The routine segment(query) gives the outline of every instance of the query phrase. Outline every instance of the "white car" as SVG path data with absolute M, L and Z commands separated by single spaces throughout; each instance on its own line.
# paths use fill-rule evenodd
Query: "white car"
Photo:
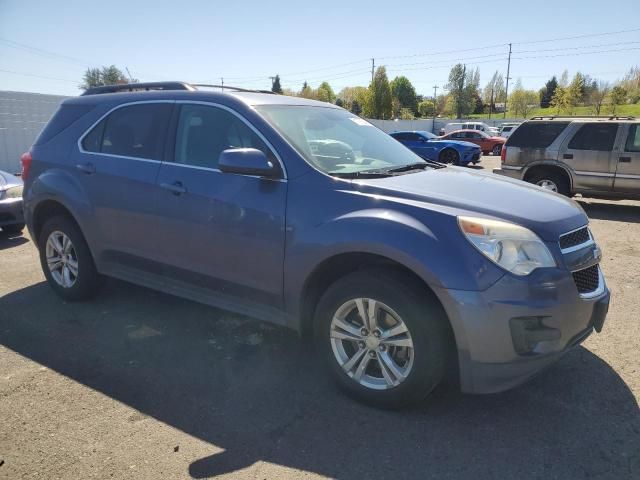
M 491 136 L 497 136 L 499 132 L 497 128 L 488 125 L 482 122 L 452 122 L 445 125 L 443 129 L 440 130 L 440 135 L 445 135 L 454 131 L 459 130 L 465 130 L 469 129 L 482 131 L 486 133 Z
M 521 123 L 505 123 L 500 126 L 498 135 L 504 138 L 509 138 L 510 136 L 520 124 Z

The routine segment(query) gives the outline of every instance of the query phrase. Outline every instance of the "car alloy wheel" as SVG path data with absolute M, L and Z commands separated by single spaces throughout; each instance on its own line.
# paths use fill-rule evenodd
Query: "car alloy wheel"
M 492 152 L 494 156 L 497 156 L 501 154 L 502 146 L 503 145 L 498 144 L 493 147 L 493 152 Z
M 56 283 L 64 288 L 71 288 L 76 282 L 78 275 L 78 260 L 75 248 L 69 237 L 61 231 L 53 231 L 49 236 L 46 243 L 46 259 L 48 267 L 52 277 Z
M 376 390 L 386 390 L 396 387 L 406 379 L 410 373 L 414 362 L 414 345 L 410 332 L 401 317 L 387 305 L 374 299 L 366 298 L 355 298 L 344 303 L 335 313 L 330 325 L 330 338 L 332 350 L 336 360 L 347 375 L 364 387 Z
M 459 160 L 459 156 L 457 152 L 451 149 L 445 149 L 441 154 L 441 163 L 452 164 L 457 164 Z
M 558 191 L 558 186 L 552 180 L 546 179 L 542 179 L 535 183 L 537 185 L 544 189 L 552 191 L 557 193 Z

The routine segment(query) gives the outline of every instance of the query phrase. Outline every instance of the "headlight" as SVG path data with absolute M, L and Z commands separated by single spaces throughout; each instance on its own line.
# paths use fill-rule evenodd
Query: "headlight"
M 544 267 L 556 267 L 556 262 L 548 249 L 538 236 L 528 229 L 516 224 L 501 221 L 472 217 L 463 217 L 457 217 L 460 228 L 470 242 L 482 253 L 496 264 L 514 274 L 522 276 L 527 275 L 537 268 Z
M 17 186 L 11 187 L 5 190 L 5 192 L 4 196 L 0 197 L 1 198 L 21 198 L 23 193 L 23 188 L 22 184 Z

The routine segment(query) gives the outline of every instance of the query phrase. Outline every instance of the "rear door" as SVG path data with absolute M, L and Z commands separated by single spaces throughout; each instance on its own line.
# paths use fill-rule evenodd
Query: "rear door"
M 614 155 L 617 159 L 617 167 L 615 176 L 614 191 L 624 193 L 640 195 L 640 124 L 636 123 L 632 124 L 623 124 L 622 140 L 620 143 L 620 148 L 616 148 Z
M 589 122 L 591 123 L 578 124 L 574 134 L 568 136 L 560 150 L 559 161 L 567 164 L 574 171 L 574 190 L 610 191 L 613 189 L 613 184 L 616 168 L 616 158 L 612 153 L 618 134 L 619 124 L 610 122 Z
M 237 114 L 225 106 L 191 103 L 178 103 L 172 124 L 172 136 L 167 146 L 168 153 L 158 175 L 158 206 L 163 218 L 158 233 L 165 274 L 177 280 L 203 288 L 224 298 L 240 298 L 274 306 L 280 306 L 282 297 L 286 197 L 287 183 L 285 179 L 268 179 L 238 174 L 223 173 L 218 168 L 218 157 L 224 149 L 249 147 L 260 149 L 277 165 L 281 164 L 276 154 L 263 137 Z
M 133 257 L 151 259 L 157 258 L 155 235 L 157 216 L 155 201 L 156 180 L 163 155 L 164 143 L 173 105 L 173 101 L 155 101 L 120 106 L 110 112 L 79 140 L 79 149 L 74 158 L 74 171 L 79 181 L 85 188 L 93 210 L 94 227 L 92 231 L 94 252 L 100 260 L 116 263 L 130 263 Z

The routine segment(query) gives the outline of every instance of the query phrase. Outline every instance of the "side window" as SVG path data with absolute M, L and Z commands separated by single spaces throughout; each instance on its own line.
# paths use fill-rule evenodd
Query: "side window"
M 90 152 L 149 159 L 161 160 L 172 104 L 162 103 L 149 103 L 128 106 L 117 109 L 92 129 L 82 142 L 83 148 Z
M 507 146 L 511 146 L 523 148 L 546 148 L 550 146 L 569 124 L 569 122 L 562 122 L 552 121 L 548 122 L 536 121 L 531 122 L 525 122 L 513 131 L 506 144 Z
M 470 133 L 471 138 L 477 139 L 481 139 L 484 138 L 483 136 L 478 133 Z
M 638 124 L 634 124 L 630 126 L 625 147 L 625 151 L 630 152 L 640 152 L 640 129 Z
M 273 153 L 256 134 L 240 119 L 228 111 L 215 107 L 203 105 L 191 105 L 187 104 L 182 106 L 177 127 L 175 150 L 175 162 L 183 164 L 217 169 L 219 155 L 223 150 L 237 148 L 255 148 L 264 152 L 267 157 L 274 165 L 278 165 L 278 161 Z
M 421 136 L 415 133 L 409 133 L 408 136 L 408 140 L 413 141 L 419 141 L 421 138 Z
M 612 151 L 618 127 L 618 124 L 612 123 L 587 123 L 580 128 L 569 143 L 568 149 L 584 150 L 605 151 Z

